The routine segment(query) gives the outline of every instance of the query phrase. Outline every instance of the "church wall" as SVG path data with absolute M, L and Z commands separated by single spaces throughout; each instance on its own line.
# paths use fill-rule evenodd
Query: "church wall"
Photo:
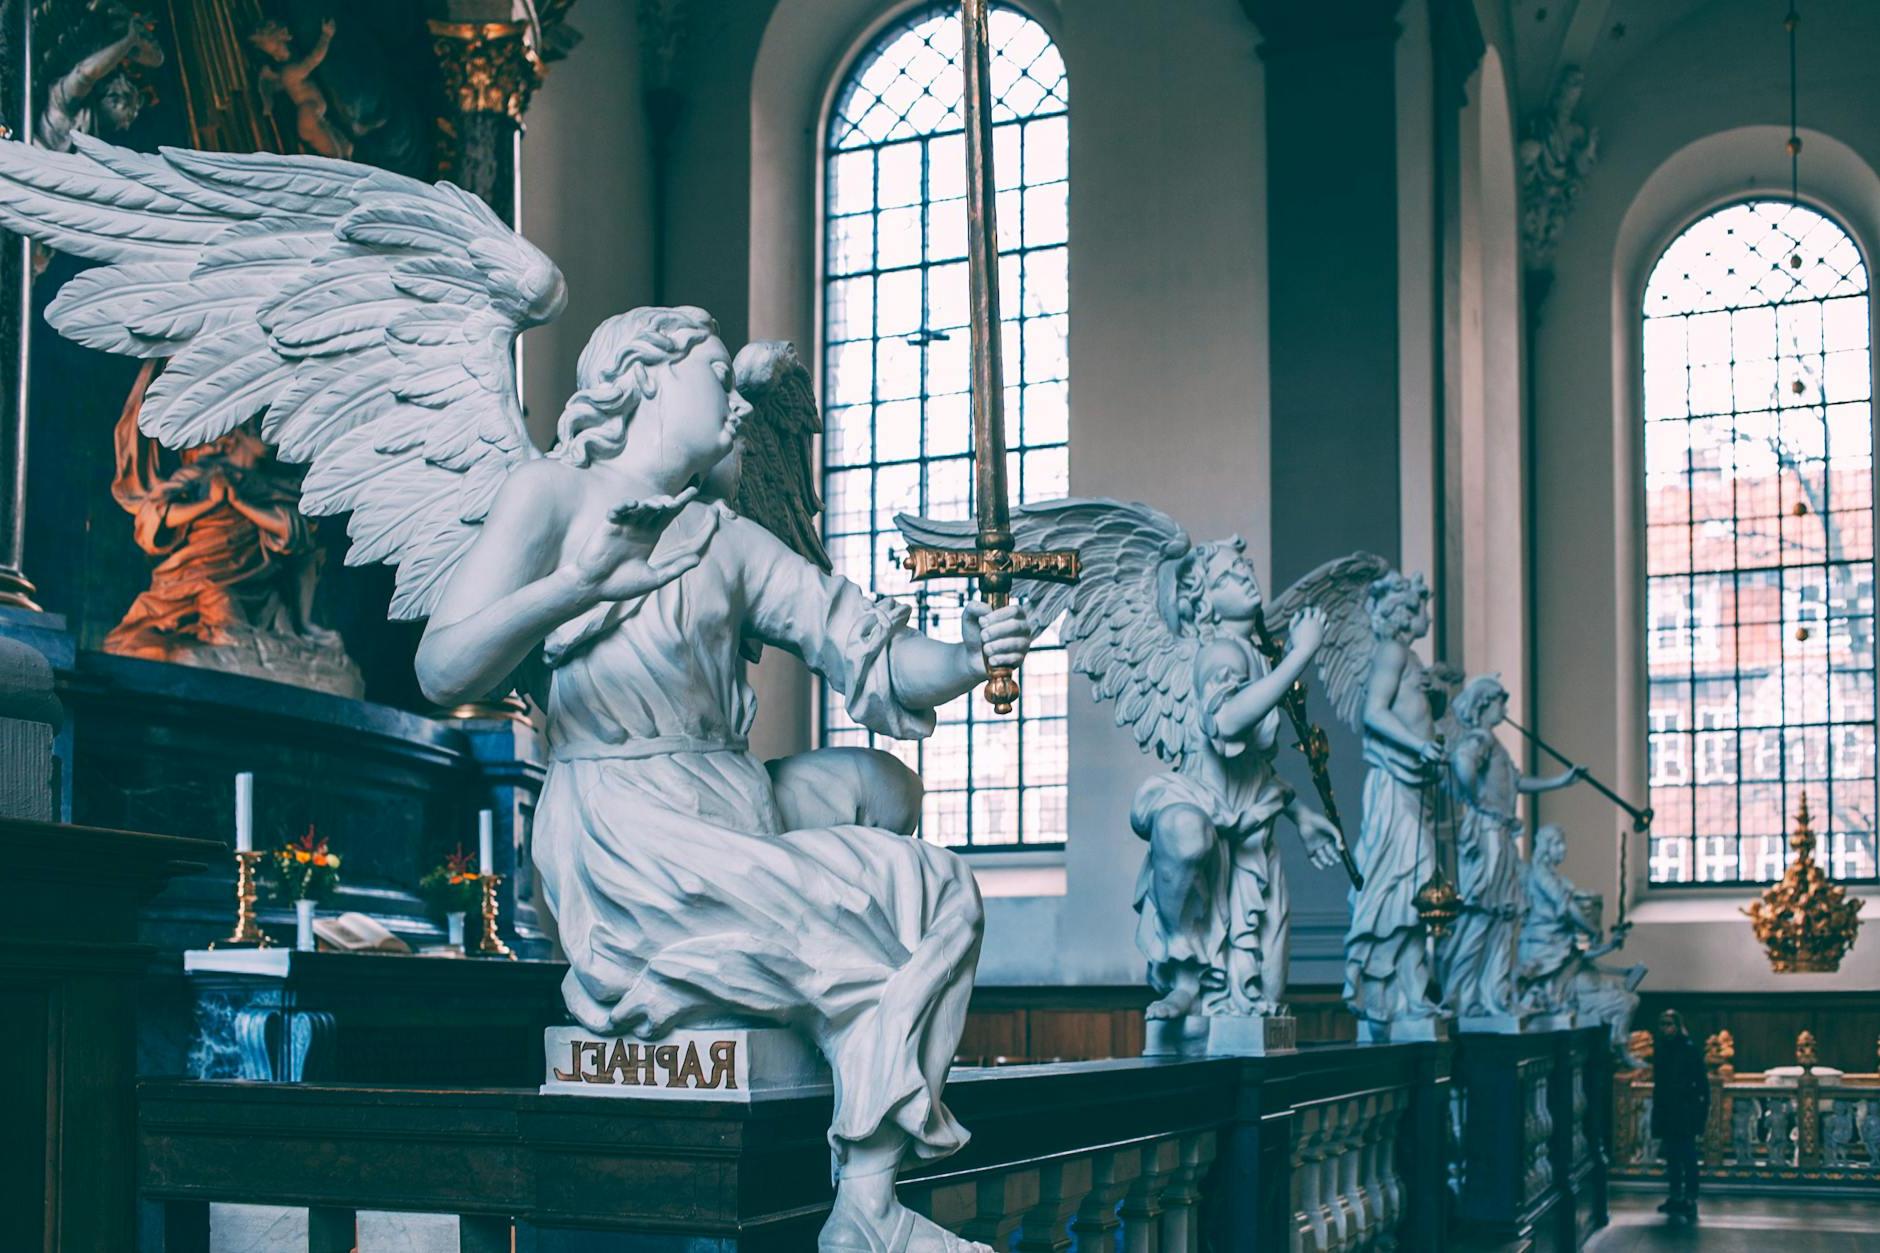
M 1787 188 L 1787 82 L 1779 15 L 1757 0 L 1718 0 L 1589 84 L 1583 115 L 1600 130 L 1601 159 L 1563 236 L 1538 338 L 1536 652 L 1540 660 L 1537 714 L 1541 734 L 1641 801 L 1645 790 L 1639 521 L 1635 510 L 1637 298 L 1657 250 L 1690 218 L 1736 192 Z M 1880 236 L 1880 81 L 1872 74 L 1870 49 L 1880 45 L 1880 9 L 1861 0 L 1817 0 L 1801 28 L 1801 106 L 1806 144 L 1801 165 L 1803 186 L 1846 219 L 1873 257 Z M 1838 975 L 1773 976 L 1738 907 L 1752 894 L 1743 888 L 1646 892 L 1643 840 L 1632 847 L 1629 872 L 1638 926 L 1624 954 L 1652 967 L 1647 987 L 1659 991 L 1812 991 L 1880 986 L 1880 947 L 1871 924 Z M 1582 888 L 1606 893 L 1609 917 L 1618 876 L 1615 833 L 1621 816 L 1588 788 L 1546 797 L 1540 813 L 1569 829 L 1568 873 Z

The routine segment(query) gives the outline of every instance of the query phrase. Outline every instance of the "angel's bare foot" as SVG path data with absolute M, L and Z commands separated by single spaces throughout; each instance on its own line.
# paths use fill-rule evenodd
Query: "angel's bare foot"
M 892 1172 L 867 1177 L 839 1180 L 836 1201 L 818 1240 L 818 1253 L 995 1253 L 989 1246 L 960 1238 L 907 1209 L 894 1197 Z
M 1145 1011 L 1146 1018 L 1150 1020 L 1175 1019 L 1187 1016 L 1193 1007 L 1200 990 L 1200 972 L 1198 968 L 1182 968 L 1177 971 L 1172 988 L 1168 994 L 1150 1004 Z

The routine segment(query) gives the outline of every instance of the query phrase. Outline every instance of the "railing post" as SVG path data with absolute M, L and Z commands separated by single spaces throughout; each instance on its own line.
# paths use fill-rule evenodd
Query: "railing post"
M 1179 1143 L 1179 1165 L 1162 1197 L 1163 1211 L 1161 1222 L 1161 1253 L 1198 1253 L 1200 1245 L 1197 1206 L 1200 1196 L 1200 1182 L 1215 1157 L 1215 1138 L 1212 1132 L 1185 1136 Z
M 1014 1253 L 1062 1253 L 1071 1248 L 1072 1240 L 1069 1225 L 1094 1190 L 1094 1161 L 1087 1156 L 1043 1167 L 1040 1171 L 1037 1203 L 1023 1218 L 1018 1240 L 1013 1246 Z
M 1446 1246 L 1449 1204 L 1443 1199 L 1450 1195 L 1446 1186 L 1449 1153 L 1462 1154 L 1463 1144 L 1449 1145 L 1447 1131 L 1451 1093 L 1451 1045 L 1445 1044 L 1419 1044 L 1408 1101 L 1396 1152 L 1405 1204 L 1399 1246 L 1407 1253 L 1437 1253 Z
M 1180 1164 L 1179 1147 L 1173 1140 L 1157 1141 L 1141 1150 L 1142 1167 L 1140 1175 L 1125 1195 L 1120 1211 L 1123 1224 L 1122 1253 L 1166 1253 L 1159 1241 L 1163 1196 Z
M 1820 1129 L 1820 1081 L 1811 1068 L 1805 1068 L 1797 1082 L 1796 1111 L 1796 1133 L 1799 1167 L 1804 1170 L 1818 1168 L 1822 1163 L 1822 1151 Z
M 1131 1149 L 1099 1153 L 1092 1160 L 1092 1187 L 1079 1207 L 1071 1229 L 1079 1248 L 1114 1249 L 1117 1243 L 1116 1234 L 1124 1223 L 1118 1212 L 1120 1203 L 1141 1173 L 1142 1155 L 1140 1150 Z

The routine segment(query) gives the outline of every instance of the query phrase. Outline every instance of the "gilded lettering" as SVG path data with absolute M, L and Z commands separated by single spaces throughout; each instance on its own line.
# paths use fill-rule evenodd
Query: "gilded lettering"
M 678 1063 L 679 1051 L 676 1045 L 661 1045 L 651 1049 L 656 1068 L 666 1072 L 669 1076 L 666 1087 L 680 1087 L 675 1069 Z
M 577 1039 L 569 1040 L 571 1057 L 569 1069 L 565 1071 L 558 1068 L 553 1071 L 553 1077 L 556 1081 L 565 1082 L 574 1082 L 580 1080 L 581 1056 L 583 1042 Z
M 701 1088 L 706 1086 L 704 1072 L 695 1042 L 688 1042 L 681 1067 L 668 1086 Z M 687 1079 L 692 1080 L 688 1085 Z
M 614 1081 L 609 1077 L 605 1069 L 606 1045 L 605 1041 L 584 1041 L 581 1045 L 582 1053 L 591 1053 L 594 1059 L 595 1069 L 592 1073 L 582 1072 L 579 1077 L 585 1082 L 591 1084 L 610 1084 Z
M 621 1080 L 625 1084 L 639 1086 L 655 1086 L 657 1081 L 654 1067 L 653 1046 L 636 1043 L 627 1043 L 625 1063 L 629 1071 L 629 1075 Z
M 738 1086 L 736 1080 L 736 1040 L 719 1040 L 709 1046 L 711 1073 L 704 1087 L 711 1089 L 736 1090 Z

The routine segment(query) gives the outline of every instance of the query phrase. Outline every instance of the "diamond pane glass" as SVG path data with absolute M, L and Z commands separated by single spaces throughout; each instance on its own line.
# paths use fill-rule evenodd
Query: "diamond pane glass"
M 972 507 L 969 306 L 960 42 L 957 4 L 921 6 L 884 32 L 855 62 L 841 88 L 826 136 L 824 250 L 825 535 L 838 574 L 912 606 L 919 628 L 942 638 L 959 638 L 962 597 L 957 585 L 910 585 L 895 563 L 902 542 L 892 517 L 901 510 L 938 518 L 969 518 Z M 1068 493 L 1068 86 L 1062 57 L 1042 27 L 1014 8 L 993 4 L 989 24 L 1006 391 L 1005 406 L 1011 489 L 1021 500 L 1057 498 Z M 942 845 L 978 849 L 1049 848 L 1065 842 L 1067 667 L 1061 645 L 1040 640 L 1025 667 L 1023 695 L 1015 716 L 999 717 L 974 692 L 941 710 L 937 733 L 917 746 L 902 746 L 854 726 L 834 692 L 824 691 L 823 743 L 896 748 L 925 778 L 922 836 Z
M 1649 857 L 1651 880 L 1661 884 L 1751 884 L 1780 878 L 1789 855 L 1784 836 L 1804 795 L 1814 812 L 1823 863 L 1838 879 L 1875 880 L 1873 449 L 1870 295 L 1862 254 L 1842 227 L 1813 208 L 1785 200 L 1758 200 L 1723 207 L 1693 224 L 1663 252 L 1647 284 L 1643 323 L 1650 793 L 1656 815 Z

